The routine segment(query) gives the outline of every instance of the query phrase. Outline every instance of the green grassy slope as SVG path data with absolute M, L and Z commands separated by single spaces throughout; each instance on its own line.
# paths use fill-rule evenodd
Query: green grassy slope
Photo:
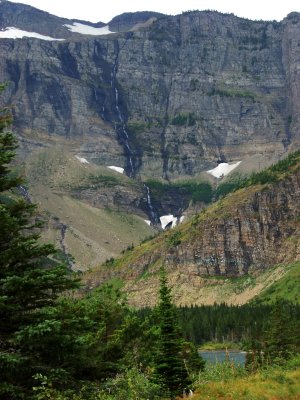
M 85 164 L 76 159 L 75 155 L 64 149 L 52 147 L 36 151 L 27 158 L 25 172 L 28 182 L 28 188 L 33 202 L 39 204 L 39 210 L 48 223 L 43 233 L 44 240 L 56 243 L 58 248 L 62 247 L 61 226 L 66 225 L 66 231 L 63 240 L 66 251 L 72 255 L 76 262 L 75 269 L 85 270 L 118 255 L 121 251 L 153 234 L 154 230 L 146 224 L 142 216 L 132 214 L 131 210 L 126 211 L 114 203 L 112 192 L 120 194 L 122 191 L 125 201 L 127 194 L 138 197 L 141 193 L 137 182 L 106 167 L 93 164 Z
M 263 290 L 253 301 L 259 301 L 265 303 L 274 303 L 278 299 L 285 299 L 292 302 L 296 303 L 300 303 L 300 261 L 292 264 L 285 267 L 286 273 L 279 279 L 270 286 Z

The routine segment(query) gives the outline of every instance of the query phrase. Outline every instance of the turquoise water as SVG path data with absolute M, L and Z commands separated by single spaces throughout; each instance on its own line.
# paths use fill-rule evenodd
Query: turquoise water
M 207 363 L 214 364 L 226 361 L 229 357 L 229 361 L 235 363 L 233 364 L 238 365 L 245 366 L 246 352 L 238 351 L 228 351 L 227 356 L 226 355 L 226 351 L 224 350 L 220 350 L 218 351 L 199 351 L 200 354 Z

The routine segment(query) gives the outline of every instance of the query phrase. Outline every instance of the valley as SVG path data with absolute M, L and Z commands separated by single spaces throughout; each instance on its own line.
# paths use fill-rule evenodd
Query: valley
M 280 21 L 252 20 L 210 10 L 186 11 L 174 16 L 152 11 L 125 12 L 104 23 L 59 17 L 25 4 L 0 0 L 0 399 L 7 400 L 174 400 L 179 398 L 244 400 L 299 399 L 300 241 L 300 13 L 292 11 Z M 201 358 L 201 349 L 222 351 L 224 362 L 213 365 Z M 228 349 L 239 349 L 243 365 L 238 366 L 230 356 Z M 97 5 L 99 14 L 106 7 Z

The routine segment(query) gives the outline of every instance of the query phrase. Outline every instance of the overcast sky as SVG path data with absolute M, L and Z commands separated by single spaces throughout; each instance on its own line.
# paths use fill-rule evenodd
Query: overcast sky
M 124 12 L 143 11 L 157 11 L 162 13 L 175 15 L 187 10 L 205 10 L 209 9 L 224 12 L 233 13 L 238 16 L 252 19 L 275 20 L 281 20 L 289 13 L 294 11 L 300 12 L 300 1 L 298 0 L 233 0 L 104 0 L 22 0 L 9 0 L 11 1 L 28 4 L 51 13 L 62 17 L 86 20 L 93 22 L 108 22 L 115 16 Z

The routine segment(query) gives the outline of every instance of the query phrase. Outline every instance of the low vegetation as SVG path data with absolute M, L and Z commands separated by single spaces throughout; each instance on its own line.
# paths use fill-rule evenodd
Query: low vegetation
M 147 181 L 147 185 L 150 187 L 152 197 L 158 201 L 165 196 L 174 196 L 178 195 L 186 198 L 188 204 L 189 201 L 198 202 L 203 202 L 207 204 L 212 201 L 213 194 L 213 190 L 212 185 L 208 182 L 199 182 L 191 180 L 181 181 L 169 183 L 165 183 L 157 180 L 152 179 Z
M 196 117 L 194 113 L 182 113 L 180 114 L 176 114 L 172 120 L 171 119 L 171 123 L 172 125 L 183 126 L 194 126 L 196 123 Z
M 196 391 L 193 399 L 198 400 L 214 399 L 241 400 L 272 400 L 276 399 L 293 400 L 299 399 L 300 395 L 300 362 L 299 357 L 288 362 L 283 366 L 267 366 L 260 369 L 254 373 L 250 373 L 244 368 L 237 368 L 230 363 L 226 363 L 208 367 L 205 371 L 199 374 Z
M 242 177 L 238 175 L 234 177 L 234 179 L 223 182 L 219 184 L 216 190 L 216 198 L 220 198 L 230 193 L 242 188 L 245 188 L 256 185 L 272 184 L 277 182 L 285 178 L 300 169 L 300 151 L 297 151 L 290 154 L 285 158 L 281 160 L 277 163 L 261 171 L 253 173 L 248 177 Z
M 253 101 L 255 101 L 259 99 L 259 95 L 256 93 L 245 89 L 235 88 L 231 88 L 223 86 L 219 86 L 221 87 L 216 87 L 212 89 L 208 94 L 212 96 L 217 95 L 223 97 L 227 97 L 248 98 L 252 100 Z
M 277 299 L 285 299 L 288 301 L 295 303 L 300 304 L 300 262 L 296 262 L 296 263 L 286 266 L 287 272 L 282 278 L 275 282 L 269 287 L 262 291 L 259 295 L 254 301 L 259 303 L 270 304 L 274 303 Z

